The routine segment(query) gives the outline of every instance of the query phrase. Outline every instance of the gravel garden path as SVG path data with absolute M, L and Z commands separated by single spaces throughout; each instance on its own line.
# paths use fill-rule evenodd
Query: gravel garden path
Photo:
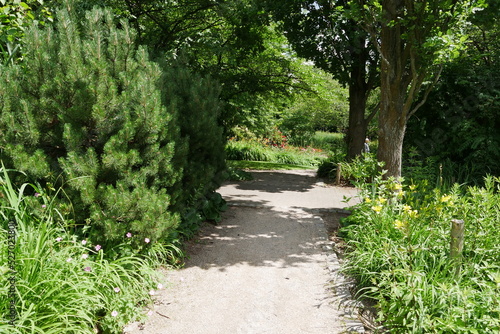
M 328 229 L 334 229 L 340 215 L 345 214 L 344 208 L 355 203 L 356 190 L 352 188 L 328 186 L 315 177 L 314 171 L 253 171 L 254 180 L 227 183 L 218 190 L 228 202 L 230 208 L 224 213 L 222 222 L 216 225 L 205 224 L 199 234 L 188 246 L 189 259 L 183 269 L 165 272 L 170 285 L 158 294 L 150 316 L 147 322 L 130 324 L 123 332 L 129 334 L 258 334 L 262 333 L 279 334 L 321 334 L 364 333 L 363 325 L 357 320 L 356 303 L 351 300 L 348 287 L 349 283 L 339 272 L 339 262 L 328 234 Z M 352 197 L 347 204 L 344 197 Z

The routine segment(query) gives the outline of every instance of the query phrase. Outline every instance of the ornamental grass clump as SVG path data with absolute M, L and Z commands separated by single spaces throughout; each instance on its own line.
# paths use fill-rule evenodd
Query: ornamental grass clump
M 19 190 L 13 186 L 5 169 L 0 169 L 0 212 L 2 219 L 0 226 L 0 267 L 2 271 L 0 278 L 0 290 L 3 296 L 0 300 L 0 333 L 38 333 L 42 334 L 59 333 L 75 333 L 90 334 L 99 331 L 110 333 L 119 333 L 124 325 L 144 316 L 142 307 L 151 301 L 150 291 L 162 286 L 159 275 L 154 269 L 159 263 L 147 257 L 125 256 L 107 261 L 105 254 L 110 250 L 70 233 L 65 226 L 53 218 L 59 214 L 51 201 L 47 202 L 38 194 L 42 193 L 40 188 L 25 184 Z M 16 236 L 13 250 L 15 258 L 8 256 L 8 230 L 15 226 Z M 45 211 L 41 216 L 33 215 L 29 207 L 36 202 Z M 15 287 L 15 293 L 9 292 L 13 283 Z M 36 195 L 26 195 L 32 192 Z
M 378 311 L 377 319 L 381 328 L 393 333 L 498 333 L 500 329 L 500 232 L 497 225 L 500 220 L 500 178 L 487 177 L 484 188 L 455 186 L 446 193 L 439 189 L 430 189 L 420 184 L 403 184 L 377 177 L 372 184 L 367 184 L 362 191 L 363 201 L 354 207 L 352 215 L 344 221 L 341 231 L 347 242 L 346 263 L 344 271 L 356 278 L 358 285 L 357 296 L 375 301 Z M 452 218 L 465 220 L 465 246 L 460 261 L 450 258 L 450 228 Z

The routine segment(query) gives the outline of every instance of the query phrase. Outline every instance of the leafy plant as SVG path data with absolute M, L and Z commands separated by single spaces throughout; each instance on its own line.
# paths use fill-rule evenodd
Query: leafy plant
M 42 189 L 25 183 L 18 189 L 13 185 L 6 169 L 2 168 L 0 172 L 0 213 L 3 219 L 0 228 L 0 267 L 4 274 L 0 276 L 0 291 L 7 291 L 14 278 L 16 288 L 15 295 L 0 299 L 0 314 L 9 315 L 10 301 L 15 300 L 16 319 L 13 326 L 4 322 L 0 322 L 0 333 L 94 333 L 97 329 L 108 333 L 119 332 L 126 323 L 145 316 L 142 312 L 142 307 L 148 303 L 155 290 L 162 287 L 159 273 L 154 270 L 160 264 L 151 257 L 124 256 L 111 260 L 107 259 L 107 253 L 111 250 L 70 233 L 65 229 L 65 225 L 59 223 L 54 219 L 58 214 L 53 202 L 46 202 L 38 195 L 27 195 L 33 190 L 35 194 L 40 194 Z M 9 271 L 10 264 L 7 257 L 7 222 L 15 222 L 16 230 L 15 259 L 15 271 Z M 43 215 L 39 217 L 32 215 L 28 199 L 38 203 L 39 207 L 43 208 Z M 122 237 L 125 245 L 138 236 L 129 234 Z M 142 244 L 151 240 L 141 240 Z
M 227 180 L 232 181 L 245 181 L 252 180 L 253 178 L 251 174 L 241 169 L 235 168 L 231 166 L 228 166 L 227 171 Z
M 375 155 L 371 153 L 365 153 L 360 156 L 358 156 L 349 162 L 343 162 L 339 163 L 341 170 L 341 176 L 346 179 L 351 181 L 356 185 L 364 183 L 373 181 L 375 177 L 379 174 L 384 164 L 376 159 Z
M 381 177 L 376 177 L 373 183 L 364 185 L 361 195 L 362 202 L 354 207 L 352 215 L 343 221 L 342 234 L 347 241 L 348 248 L 344 270 L 358 280 L 358 297 L 371 299 L 376 302 L 380 327 L 394 333 L 494 333 L 500 330 L 499 266 L 500 248 L 497 241 L 500 235 L 496 225 L 500 216 L 500 179 L 491 177 L 486 178 L 484 188 L 454 186 L 447 193 L 423 183 L 402 184 L 391 179 L 383 181 Z M 457 262 L 450 259 L 449 238 L 450 222 L 452 218 L 464 220 L 466 225 L 465 243 L 460 274 L 456 274 Z

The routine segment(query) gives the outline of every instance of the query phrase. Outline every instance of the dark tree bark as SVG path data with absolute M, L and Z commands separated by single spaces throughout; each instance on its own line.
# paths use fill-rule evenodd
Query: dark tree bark
M 407 87 L 406 76 L 406 60 L 403 54 L 405 51 L 401 38 L 401 27 L 397 21 L 401 14 L 404 4 L 404 0 L 387 0 L 382 2 L 384 13 L 384 23 L 382 27 L 380 38 L 380 50 L 382 58 L 381 69 L 381 101 L 379 117 L 379 137 L 378 160 L 385 163 L 384 169 L 388 171 L 386 175 L 388 177 L 392 176 L 398 178 L 401 176 L 402 147 L 406 126 L 406 115 L 405 104 Z

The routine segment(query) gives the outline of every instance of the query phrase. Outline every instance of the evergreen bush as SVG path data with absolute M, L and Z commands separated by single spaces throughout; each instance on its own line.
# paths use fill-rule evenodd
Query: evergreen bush
M 201 209 L 206 198 L 211 197 L 213 193 L 220 185 L 223 179 L 223 173 L 225 169 L 225 158 L 223 128 L 219 123 L 219 117 L 222 107 L 222 103 L 219 97 L 220 93 L 220 86 L 209 78 L 204 78 L 190 71 L 180 63 L 174 64 L 165 64 L 161 81 L 164 103 L 177 111 L 177 122 L 182 140 L 177 140 L 176 157 L 177 167 L 183 171 L 182 179 L 171 189 L 174 203 L 173 208 L 184 216 L 192 208 Z
M 24 172 L 30 180 L 37 180 L 44 186 L 62 186 L 72 206 L 66 205 L 60 214 L 71 214 L 76 222 L 91 224 L 95 241 L 102 244 L 118 242 L 129 232 L 153 242 L 166 236 L 178 223 L 178 216 L 168 211 L 172 196 L 168 193 L 181 179 L 181 170 L 172 162 L 175 152 L 175 140 L 181 136 L 174 121 L 176 112 L 173 105 L 165 106 L 159 84 L 162 76 L 161 68 L 149 59 L 147 49 L 135 46 L 135 34 L 123 20 L 117 29 L 109 10 L 93 9 L 79 23 L 70 5 L 56 13 L 56 26 L 43 29 L 35 27 L 26 32 L 25 58 L 21 65 L 0 68 L 2 79 L 0 86 L 0 157 L 8 167 Z

